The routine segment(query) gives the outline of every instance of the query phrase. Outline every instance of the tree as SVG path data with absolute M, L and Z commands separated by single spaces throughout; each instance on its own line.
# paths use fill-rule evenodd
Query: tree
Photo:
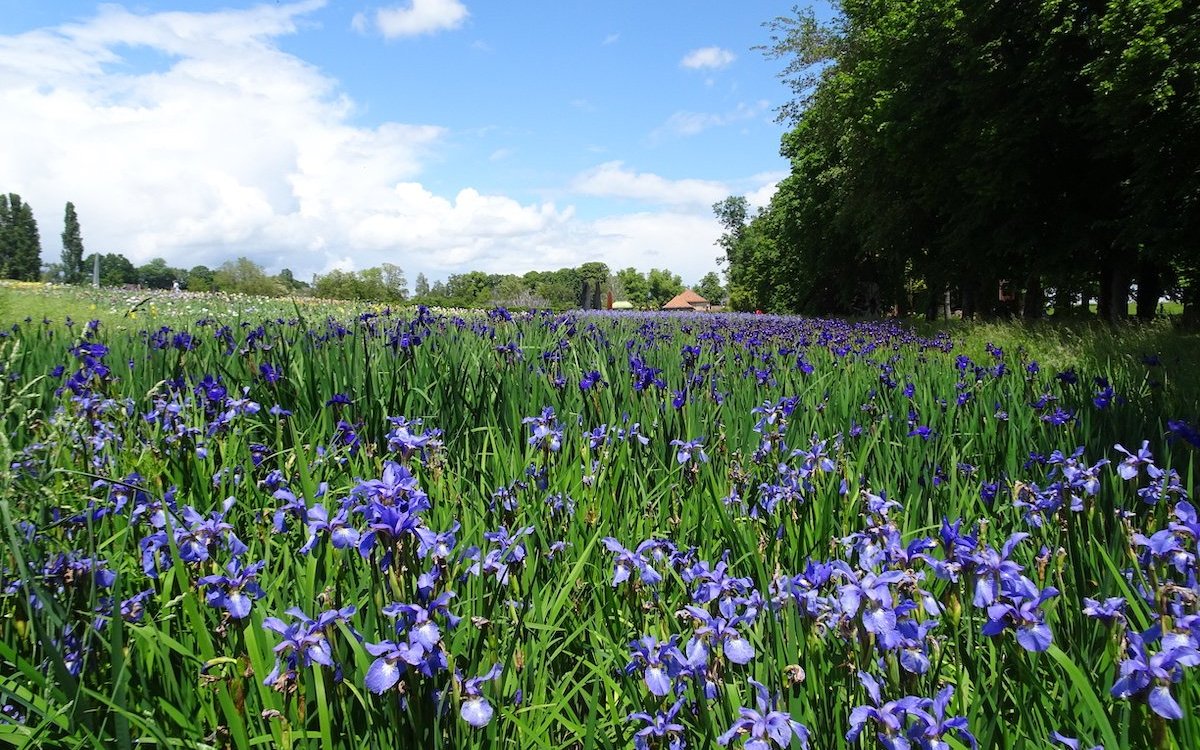
M 1097 54 L 1084 68 L 1095 95 L 1096 129 L 1103 134 L 1106 147 L 1124 165 L 1119 222 L 1125 246 L 1138 249 L 1132 271 L 1137 278 L 1139 318 L 1152 318 L 1161 294 L 1172 287 L 1185 301 L 1185 321 L 1200 323 L 1200 41 L 1195 34 L 1200 25 L 1200 4 L 1175 0 L 1113 0 L 1107 3 L 1097 25 Z M 1118 293 L 1109 297 L 1112 312 L 1124 312 Z
M 492 290 L 492 303 L 498 306 L 528 308 L 539 308 L 548 305 L 545 300 L 537 296 L 523 278 L 512 274 L 503 276 L 499 283 Z
M 84 251 L 80 226 L 74 204 L 68 201 L 65 206 L 64 227 L 62 235 L 62 241 L 63 249 L 61 259 L 61 271 L 65 282 L 69 284 L 78 284 L 82 282 L 85 276 L 82 259 Z
M 401 302 L 407 299 L 409 295 L 406 276 L 399 266 L 389 263 L 383 263 L 380 268 L 383 285 L 388 294 L 387 300 Z
M 727 292 L 732 309 L 743 311 L 766 309 L 787 309 L 778 298 L 798 280 L 785 277 L 781 272 L 786 264 L 780 246 L 766 229 L 777 229 L 769 211 L 761 211 L 753 220 L 749 220 L 749 202 L 743 196 L 730 196 L 713 206 L 713 211 L 725 230 L 717 243 L 726 253 L 716 261 L 727 264 L 726 274 L 729 284 Z M 720 287 L 719 278 L 715 278 L 716 287 Z
M 405 301 L 408 294 L 405 278 L 402 269 L 392 264 L 386 263 L 381 266 L 366 269 L 358 272 L 334 270 L 314 278 L 313 288 L 317 296 L 333 299 L 345 299 L 392 303 Z
M 184 271 L 169 267 L 164 258 L 154 258 L 137 269 L 137 283 L 152 289 L 170 289 L 177 280 L 184 276 Z
M 41 265 L 41 246 L 36 220 L 29 204 L 23 202 L 19 195 L 13 193 L 6 196 L 0 195 L 0 276 L 19 280 L 34 281 L 40 279 Z
M 8 194 L 0 194 L 0 277 L 10 278 L 9 268 L 11 264 L 11 259 L 15 251 L 16 237 L 16 230 L 13 224 L 13 213 Z
M 607 287 L 610 273 L 606 264 L 599 262 L 589 262 L 581 265 L 577 270 L 581 285 L 580 307 L 584 309 L 597 309 L 601 307 L 602 290 Z
M 102 286 L 119 286 L 138 283 L 137 270 L 132 263 L 122 254 L 107 253 L 99 256 L 100 282 Z M 92 269 L 97 254 L 93 253 L 84 258 L 84 268 Z
M 655 307 L 660 307 L 685 289 L 681 277 L 672 273 L 667 269 L 651 269 L 646 277 L 650 302 Z
M 206 266 L 202 265 L 197 265 L 188 271 L 186 275 L 185 286 L 188 291 L 197 292 L 206 292 L 214 290 L 214 272 Z
M 717 258 L 718 265 L 727 263 L 733 266 L 736 256 L 737 246 L 744 232 L 748 217 L 749 209 L 748 199 L 743 196 L 728 196 L 723 201 L 713 204 L 712 209 L 725 231 L 716 243 L 724 251 L 724 255 Z
M 364 299 L 363 286 L 355 273 L 336 269 L 326 273 L 315 276 L 312 286 L 315 296 L 327 299 L 343 299 L 347 300 Z
M 487 305 L 491 297 L 492 285 L 487 274 L 479 271 L 471 271 L 463 274 L 452 274 L 446 279 L 444 295 L 454 304 L 469 307 Z
M 424 273 L 418 273 L 414 285 L 414 294 L 418 297 L 423 297 L 430 294 L 430 286 L 427 278 Z
M 628 267 L 617 272 L 615 278 L 619 298 L 630 302 L 637 307 L 644 307 L 650 304 L 651 299 L 649 286 L 644 275 L 634 267 Z
M 714 272 L 709 272 L 703 276 L 694 288 L 695 292 L 714 304 L 721 304 L 725 293 L 724 288 L 721 283 L 718 274 Z
M 556 309 L 567 309 L 579 306 L 583 280 L 580 275 L 579 269 L 573 268 L 562 268 L 555 271 L 536 273 L 536 282 L 534 288 L 536 295 L 544 299 L 549 306 Z M 527 279 L 532 275 L 526 274 Z
M 277 283 L 283 288 L 286 293 L 296 292 L 309 289 L 310 285 L 306 282 L 295 278 L 294 274 L 290 269 L 285 267 L 279 271 L 274 278 Z
M 782 76 L 794 95 L 780 110 L 780 119 L 792 125 L 780 149 L 792 167 L 767 208 L 748 220 L 735 198 L 713 206 L 727 232 L 722 236 L 731 304 L 821 313 L 877 311 L 891 305 L 937 314 L 949 295 L 965 316 L 1004 313 L 997 292 L 1002 282 L 1020 297 L 1006 311 L 1040 317 L 1048 287 L 1065 303 L 1089 287 L 1105 318 L 1122 318 L 1133 280 L 1147 318 L 1173 277 L 1195 290 L 1187 269 L 1196 267 L 1200 218 L 1200 49 L 1195 36 L 1200 6 L 1173 0 L 1039 0 L 1013 6 L 975 0 L 840 2 L 840 18 L 821 24 L 809 10 L 773 20 L 767 56 L 788 61 Z
M 217 290 L 225 292 L 267 296 L 279 296 L 283 290 L 276 280 L 268 276 L 260 265 L 243 256 L 223 263 L 214 273 L 214 284 Z

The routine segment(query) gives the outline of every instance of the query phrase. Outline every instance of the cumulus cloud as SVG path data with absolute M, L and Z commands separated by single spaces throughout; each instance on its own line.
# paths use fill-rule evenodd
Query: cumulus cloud
M 297 32 L 321 0 L 235 10 L 141 14 L 104 5 L 95 17 L 77 23 L 0 37 L 0 129 L 10 147 L 0 150 L 1 188 L 21 194 L 37 210 L 46 261 L 56 260 L 63 204 L 70 199 L 78 207 L 87 251 L 122 252 L 137 264 L 161 256 L 174 266 L 215 265 L 242 254 L 274 271 L 287 265 L 300 279 L 333 268 L 365 268 L 389 261 L 434 277 L 474 269 L 499 272 L 547 270 L 599 259 L 612 267 L 665 265 L 691 279 L 713 268 L 713 241 L 721 234 L 708 206 L 726 195 L 725 186 L 700 180 L 669 180 L 610 162 L 579 176 L 573 185 L 581 195 L 626 197 L 651 205 L 645 213 L 580 219 L 572 207 L 487 194 L 466 185 L 440 196 L 421 182 L 451 134 L 437 124 L 389 122 L 367 127 L 355 123 L 357 106 L 325 72 L 278 47 L 278 38 Z
M 626 169 L 622 161 L 610 161 L 589 169 L 576 177 L 571 186 L 573 191 L 585 195 L 629 199 L 654 204 L 672 206 L 690 206 L 707 208 L 728 195 L 730 190 L 723 183 L 696 179 L 671 180 L 652 173 L 641 173 Z
M 685 68 L 692 69 L 720 69 L 726 67 L 736 59 L 736 55 L 731 51 L 715 46 L 709 46 L 690 51 L 682 58 L 680 65 Z
M 460 27 L 469 15 L 467 8 L 458 0 L 412 0 L 409 5 L 376 9 L 373 14 L 374 25 L 385 38 L 391 38 L 417 36 Z M 370 26 L 366 13 L 358 13 L 353 20 L 353 25 L 356 31 L 365 32 Z

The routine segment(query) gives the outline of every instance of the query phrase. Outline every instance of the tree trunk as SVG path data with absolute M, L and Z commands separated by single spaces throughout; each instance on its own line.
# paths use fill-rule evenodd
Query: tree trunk
M 907 316 L 911 308 L 909 296 L 909 291 L 906 284 L 901 286 L 899 293 L 896 298 L 894 309 L 897 316 L 902 318 Z
M 1111 321 L 1110 315 L 1111 309 L 1111 300 L 1113 285 L 1113 277 L 1111 261 L 1105 258 L 1100 269 L 1096 309 L 1096 313 L 1099 318 Z
M 926 320 L 931 322 L 936 320 L 937 318 L 941 302 L 940 299 L 940 289 L 932 286 L 927 293 L 925 316 Z
M 968 320 L 973 319 L 976 314 L 977 291 L 974 279 L 969 279 L 961 285 L 961 294 L 962 302 L 961 311 L 963 320 Z
M 1200 329 L 1200 291 L 1197 287 L 1197 282 L 1193 280 L 1184 287 L 1183 294 L 1183 310 L 1180 322 L 1183 327 L 1190 330 Z M 1192 279 L 1197 278 L 1193 275 Z
M 1061 284 L 1055 287 L 1054 304 L 1054 313 L 1053 317 L 1057 319 L 1070 317 L 1075 312 L 1074 308 L 1075 304 L 1075 291 Z
M 1162 269 L 1154 260 L 1143 258 L 1139 266 L 1137 282 L 1136 305 L 1136 316 L 1139 321 L 1149 322 L 1154 320 L 1159 302 L 1163 292 Z
M 1110 311 L 1107 319 L 1113 322 L 1118 322 L 1126 320 L 1128 316 L 1128 305 L 1131 282 L 1130 273 L 1118 264 L 1111 271 Z
M 1029 278 L 1026 285 L 1023 301 L 1022 317 L 1026 320 L 1039 320 L 1044 316 L 1045 304 L 1045 293 L 1039 276 L 1034 275 Z
M 1191 330 L 1200 329 L 1200 305 L 1195 301 L 1187 301 L 1184 303 L 1181 320 L 1181 325 L 1185 328 Z

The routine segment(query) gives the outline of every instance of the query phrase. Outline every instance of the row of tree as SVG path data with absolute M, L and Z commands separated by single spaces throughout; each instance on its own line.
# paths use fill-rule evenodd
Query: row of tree
M 532 271 L 522 275 L 469 271 L 430 283 L 424 273 L 418 273 L 411 294 L 404 270 L 389 263 L 359 271 L 335 270 L 315 276 L 311 284 L 297 280 L 288 268 L 270 276 L 260 265 L 244 257 L 228 261 L 214 270 L 200 264 L 188 270 L 170 267 L 161 257 L 137 267 L 121 254 L 100 255 L 100 283 L 105 286 L 135 285 L 155 289 L 170 289 L 177 283 L 186 291 L 214 291 L 271 296 L 296 295 L 387 303 L 407 303 L 454 307 L 485 307 L 498 305 L 517 308 L 548 307 L 560 309 L 606 307 L 610 293 L 613 300 L 626 300 L 640 308 L 658 308 L 685 288 L 680 276 L 664 269 L 653 269 L 645 274 L 632 267 L 611 274 L 606 264 L 595 262 L 548 272 Z M 699 294 L 717 303 L 725 294 L 716 273 L 709 272 L 694 288 Z M 93 255 L 84 259 L 84 267 L 92 268 Z
M 36 280 L 40 278 L 41 268 L 40 254 L 41 250 L 37 224 L 30 206 L 22 201 L 19 195 L 15 194 L 0 195 L 0 277 L 22 280 Z
M 657 308 L 685 289 L 681 276 L 666 269 L 652 269 L 645 274 L 632 267 L 612 272 L 605 263 L 592 262 L 576 267 L 544 272 L 532 271 L 523 275 L 507 274 L 490 274 L 478 271 L 450 275 L 445 281 L 437 281 L 430 285 L 423 275 L 418 275 L 414 290 L 418 301 L 433 305 L 476 307 L 494 305 L 510 307 L 599 308 L 607 306 L 609 294 L 616 301 L 627 301 L 637 308 Z M 697 292 L 717 303 L 724 297 L 724 291 L 716 273 L 708 273 L 696 286 Z
M 446 280 L 430 283 L 424 274 L 417 274 L 412 295 L 403 269 L 390 263 L 360 271 L 335 271 L 315 276 L 311 284 L 296 279 L 288 268 L 270 276 L 260 265 L 242 256 L 213 269 L 200 264 L 189 269 L 171 267 L 164 258 L 155 258 L 137 267 L 121 253 L 98 254 L 99 284 L 106 286 L 138 286 L 153 289 L 181 288 L 190 291 L 214 291 L 272 296 L 300 294 L 329 298 L 389 303 L 412 302 L 434 305 L 472 307 L 503 305 L 510 307 L 598 308 L 607 306 L 608 299 L 625 300 L 640 308 L 657 308 L 684 289 L 681 277 L 665 269 L 651 269 L 646 275 L 632 267 L 611 273 L 606 263 L 594 262 L 547 272 L 532 271 L 523 275 L 491 274 L 478 271 L 450 275 Z M 85 256 L 80 225 L 73 203 L 65 204 L 62 261 L 42 268 L 40 240 L 31 208 L 17 194 L 0 196 L 0 277 L 28 280 L 41 279 L 75 284 L 90 281 L 97 259 L 96 252 Z M 696 291 L 712 302 L 720 302 L 725 294 L 717 273 L 709 273 L 696 284 Z
M 137 267 L 121 253 L 99 254 L 99 281 L 102 286 L 135 286 L 152 289 L 171 289 L 176 287 L 190 291 L 209 291 L 274 296 L 308 292 L 310 285 L 295 278 L 290 270 L 285 268 L 278 274 L 270 275 L 258 264 L 244 257 L 228 261 L 215 269 L 200 264 L 189 269 L 172 267 L 162 258 L 155 258 Z M 91 254 L 83 258 L 84 280 L 89 280 L 97 254 Z
M 1103 318 L 1122 318 L 1133 295 L 1139 317 L 1151 318 L 1164 295 L 1176 295 L 1193 312 L 1200 297 L 1200 34 L 1200 3 L 1177 0 L 1036 0 L 1016 4 L 974 0 L 843 0 L 829 24 L 800 8 L 768 24 L 772 34 L 766 55 L 788 61 L 783 76 L 795 95 L 780 114 L 792 126 L 781 143 L 792 169 L 768 206 L 751 217 L 745 200 L 734 196 L 713 207 L 726 230 L 721 240 L 733 306 L 819 313 L 917 310 L 932 314 L 952 305 L 968 316 L 1009 312 L 1039 317 L 1051 303 L 1056 314 L 1079 313 L 1093 299 Z
M 61 263 L 53 264 L 44 271 L 41 258 L 41 244 L 38 226 L 31 207 L 17 194 L 12 193 L 0 196 L 0 277 L 35 282 L 48 273 L 53 278 L 70 283 L 78 283 L 84 279 L 82 236 L 74 204 L 68 202 L 65 207 Z

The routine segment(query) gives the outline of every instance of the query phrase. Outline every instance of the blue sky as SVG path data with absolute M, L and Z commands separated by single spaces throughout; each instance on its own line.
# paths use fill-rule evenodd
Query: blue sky
M 44 260 L 58 259 L 63 204 L 70 199 L 78 207 L 87 251 L 122 252 L 138 263 L 157 256 L 183 267 L 247 255 L 272 270 L 289 266 L 301 279 L 334 268 L 363 268 L 387 261 L 433 279 L 468 270 L 524 273 L 602 260 L 612 267 L 669 267 L 690 283 L 717 266 L 712 202 L 734 193 L 762 205 L 788 167 L 777 151 L 782 134 L 774 109 L 790 94 L 776 76 L 782 64 L 750 48 L 769 39 L 763 22 L 791 11 L 789 2 L 555 2 L 436 0 L 405 2 L 148 2 L 99 4 L 72 0 L 38 3 L 0 0 L 0 162 L 0 190 L 19 193 L 33 205 L 42 230 Z

